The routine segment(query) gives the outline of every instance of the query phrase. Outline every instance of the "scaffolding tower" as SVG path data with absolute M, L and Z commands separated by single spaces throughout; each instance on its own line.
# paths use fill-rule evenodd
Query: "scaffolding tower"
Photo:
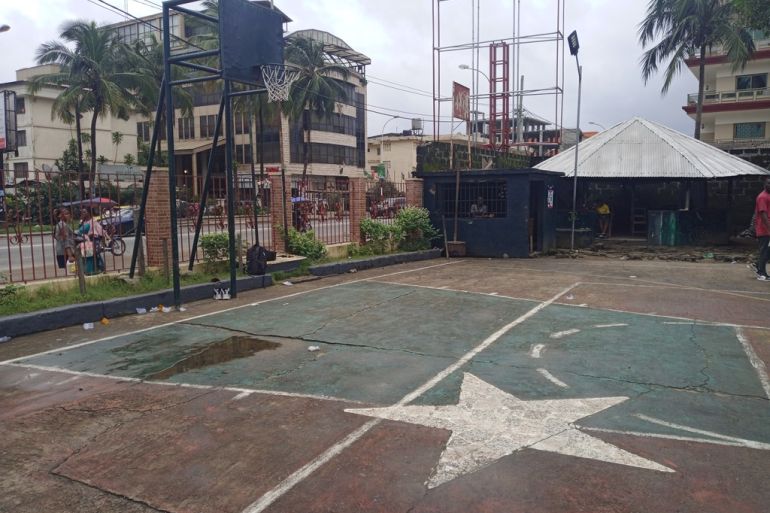
M 563 137 L 564 45 L 564 34 L 565 0 L 554 0 L 554 31 L 524 35 L 521 28 L 521 0 L 511 0 L 511 37 L 484 40 L 480 21 L 481 11 L 481 0 L 470 0 L 471 42 L 449 45 L 442 44 L 441 21 L 441 4 L 448 0 L 432 0 L 433 139 L 438 141 L 443 104 L 453 99 L 444 92 L 452 86 L 442 83 L 442 55 L 449 52 L 469 52 L 471 57 L 472 83 L 472 112 L 479 113 L 478 102 L 481 97 L 489 100 L 490 113 L 488 121 L 489 146 L 499 151 L 508 151 L 512 149 L 527 150 L 531 147 L 551 146 L 553 154 L 557 151 Z M 543 70 L 552 65 L 553 73 L 553 85 L 543 88 L 525 89 L 520 67 L 522 46 L 551 44 L 555 48 L 552 62 L 543 64 Z M 558 133 L 557 137 L 550 136 L 546 141 L 541 133 L 538 137 L 525 137 L 525 103 L 527 97 L 548 95 L 553 97 L 553 113 L 551 134 Z M 488 49 L 490 57 L 489 62 L 489 94 L 479 94 L 479 75 L 485 74 L 479 70 L 481 49 Z M 474 120 L 469 130 L 473 132 L 475 142 L 477 134 L 482 133 L 484 124 Z M 512 111 L 516 117 L 511 119 Z M 452 0 L 459 2 L 468 0 Z M 444 110 L 451 112 L 451 108 Z

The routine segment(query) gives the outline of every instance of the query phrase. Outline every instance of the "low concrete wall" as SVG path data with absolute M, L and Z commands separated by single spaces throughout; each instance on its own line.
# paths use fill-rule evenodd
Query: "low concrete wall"
M 363 270 L 410 262 L 439 258 L 441 255 L 441 249 L 432 249 L 430 250 L 377 256 L 359 260 L 351 260 L 313 266 L 308 269 L 312 275 L 319 276 L 325 276 L 337 274 L 342 274 L 354 270 Z
M 167 305 L 173 304 L 173 290 L 165 290 L 137 296 L 132 296 L 105 301 L 79 304 L 22 314 L 8 316 L 0 318 L 0 336 L 14 337 L 91 322 L 98 322 L 104 317 L 113 318 L 136 313 L 137 308 L 149 309 L 160 304 Z M 183 302 L 191 302 L 214 297 L 214 287 L 228 286 L 228 282 L 208 283 L 188 286 L 181 289 L 181 298 Z M 239 292 L 266 287 L 272 285 L 272 276 L 254 276 L 238 279 L 238 288 Z

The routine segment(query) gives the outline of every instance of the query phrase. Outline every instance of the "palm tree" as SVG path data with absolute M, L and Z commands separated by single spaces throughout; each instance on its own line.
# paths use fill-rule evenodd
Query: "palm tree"
M 112 143 L 115 147 L 115 153 L 113 163 L 117 163 L 117 157 L 119 146 L 122 142 L 123 138 L 123 134 L 119 131 L 115 131 L 111 133 L 111 139 Z
M 96 170 L 96 126 L 98 118 L 109 113 L 122 119 L 128 119 L 128 115 L 133 105 L 133 97 L 129 89 L 136 86 L 136 74 L 126 71 L 124 45 L 113 30 L 103 27 L 97 26 L 95 22 L 73 21 L 64 24 L 60 37 L 63 41 L 52 41 L 42 44 L 37 51 L 37 63 L 41 65 L 48 64 L 58 64 L 61 72 L 40 76 L 35 80 L 40 84 L 52 84 L 65 87 L 63 93 L 68 100 L 61 99 L 63 104 L 72 104 L 75 99 L 79 99 L 82 112 L 92 111 L 90 124 L 90 163 L 89 180 L 93 192 Z
M 292 84 L 289 101 L 283 103 L 283 112 L 295 121 L 301 116 L 303 132 L 303 167 L 302 182 L 305 183 L 308 165 L 311 140 L 311 113 L 321 118 L 328 118 L 333 114 L 337 103 L 346 99 L 346 93 L 340 82 L 350 75 L 349 69 L 344 66 L 331 62 L 326 55 L 323 42 L 303 37 L 294 37 L 288 40 L 285 50 L 286 62 L 296 67 L 300 77 Z
M 670 59 L 665 72 L 665 79 L 662 89 L 663 95 L 667 92 L 675 75 L 680 72 L 687 59 L 696 57 L 699 63 L 698 88 L 694 138 L 700 139 L 705 80 L 705 64 L 707 51 L 718 46 L 723 47 L 735 70 L 743 66 L 751 56 L 755 47 L 748 31 L 737 23 L 733 2 L 726 2 L 722 0 L 649 0 L 646 16 L 639 27 L 639 41 L 644 47 L 661 37 L 660 41 L 644 53 L 641 61 L 643 78 L 646 84 L 665 59 Z

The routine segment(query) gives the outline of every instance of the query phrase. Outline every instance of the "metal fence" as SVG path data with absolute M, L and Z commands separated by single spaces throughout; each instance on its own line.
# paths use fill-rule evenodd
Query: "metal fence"
M 41 280 L 72 276 L 74 273 L 61 256 L 61 244 L 57 245 L 53 234 L 64 210 L 69 211 L 68 225 L 77 232 L 83 213 L 88 212 L 96 223 L 101 225 L 109 236 L 109 247 L 106 243 L 97 267 L 107 271 L 120 271 L 128 268 L 133 244 L 134 220 L 144 184 L 142 176 L 127 174 L 98 174 L 93 183 L 79 181 L 76 176 L 53 174 L 38 179 L 20 181 L 7 188 L 3 207 L 0 213 L 0 284 Z
M 251 175 L 239 175 L 236 181 L 235 194 L 236 201 L 235 226 L 236 235 L 244 245 L 250 246 L 257 243 L 269 249 L 275 249 L 272 237 L 272 222 L 270 214 L 271 192 L 269 180 L 252 182 Z M 198 195 L 203 186 L 203 178 L 199 177 L 194 187 L 191 179 L 184 181 L 178 189 L 179 202 L 177 211 L 179 222 L 180 261 L 189 263 L 200 205 Z M 226 182 L 224 177 L 212 177 L 210 188 L 201 226 L 201 237 L 216 233 L 227 233 L 227 219 Z M 200 244 L 196 252 L 196 263 L 203 257 Z
M 388 224 L 392 224 L 398 211 L 407 206 L 406 197 L 406 182 L 393 182 L 381 180 L 366 189 L 366 209 L 369 218 Z
M 307 187 L 302 187 L 298 179 L 292 183 L 292 226 L 299 231 L 307 231 L 312 230 L 316 239 L 328 245 L 350 243 L 350 187 L 349 180 L 345 177 L 317 177 L 309 177 Z

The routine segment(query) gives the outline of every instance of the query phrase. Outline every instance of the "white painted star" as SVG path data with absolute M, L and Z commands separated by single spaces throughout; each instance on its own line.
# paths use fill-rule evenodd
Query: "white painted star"
M 429 488 L 433 488 L 465 474 L 473 472 L 521 449 L 528 448 L 665 472 L 674 472 L 669 468 L 621 449 L 576 429 L 573 423 L 627 400 L 627 397 L 612 397 L 577 399 L 523 401 L 466 372 L 462 385 L 458 404 L 442 406 L 396 406 L 380 408 L 346 409 L 351 413 L 451 430 L 452 433 L 436 467 L 427 484 Z

